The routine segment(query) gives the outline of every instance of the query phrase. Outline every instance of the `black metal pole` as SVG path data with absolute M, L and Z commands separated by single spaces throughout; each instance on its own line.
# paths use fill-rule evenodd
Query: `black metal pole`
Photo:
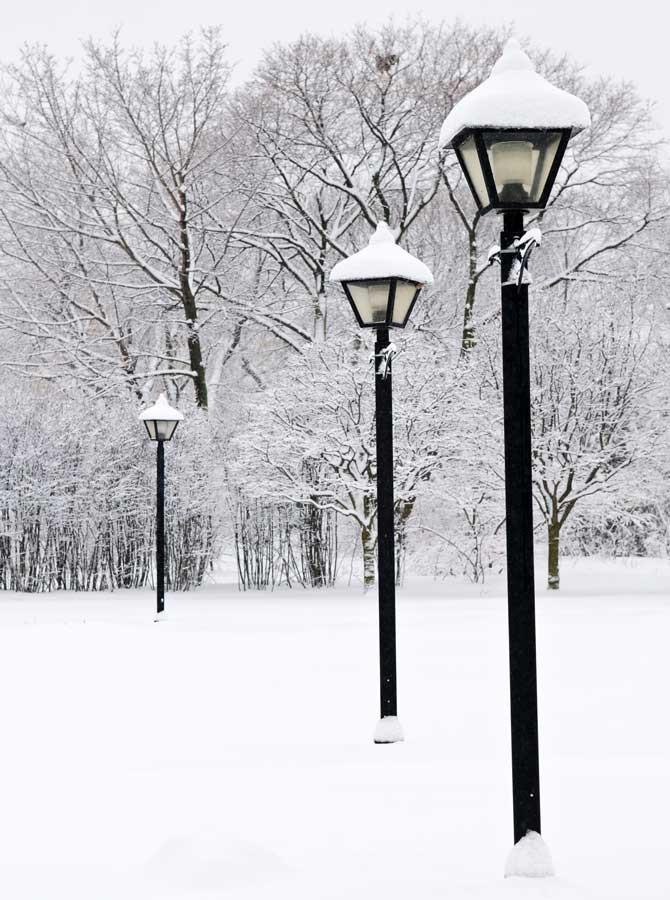
M 505 212 L 501 237 L 502 321 L 506 514 L 507 572 L 511 717 L 514 834 L 515 844 L 530 831 L 540 832 L 540 806 L 533 542 L 528 299 L 527 284 L 517 285 L 518 272 L 514 254 L 505 252 L 524 231 L 524 213 Z
M 381 718 L 397 715 L 396 663 L 394 514 L 392 390 L 392 377 L 390 360 L 382 367 L 383 352 L 389 345 L 389 328 L 377 328 L 376 332 L 375 357 L 376 441 L 377 465 L 378 577 L 380 664 L 380 692 Z
M 164 440 L 157 440 L 157 507 L 156 530 L 156 575 L 157 597 L 157 615 L 164 611 L 164 544 L 165 538 L 164 527 Z

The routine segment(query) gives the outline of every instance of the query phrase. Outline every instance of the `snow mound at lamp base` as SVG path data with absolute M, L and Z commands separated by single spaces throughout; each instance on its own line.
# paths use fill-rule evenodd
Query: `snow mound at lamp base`
M 553 863 L 549 849 L 539 833 L 529 830 L 526 835 L 513 847 L 507 859 L 505 869 L 505 877 L 550 877 L 555 875 Z
M 166 615 L 165 610 L 164 610 L 159 613 L 158 612 L 154 614 L 154 618 L 153 621 L 157 623 L 161 622 L 166 620 Z
M 376 726 L 374 734 L 374 743 L 383 744 L 399 742 L 404 741 L 404 734 L 401 724 L 396 716 L 385 716 L 379 720 Z

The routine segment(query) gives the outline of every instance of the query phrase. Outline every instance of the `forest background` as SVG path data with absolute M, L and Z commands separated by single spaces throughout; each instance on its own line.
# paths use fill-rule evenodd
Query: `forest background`
M 223 33 L 212 29 L 146 52 L 123 46 L 120 38 L 85 43 L 83 64 L 73 68 L 40 47 L 25 47 L 20 63 L 2 67 L 0 158 L 0 362 L 0 587 L 13 590 L 102 589 L 147 585 L 153 577 L 155 463 L 137 415 L 161 390 L 187 414 L 167 455 L 169 584 L 186 589 L 205 580 L 222 553 L 236 558 L 240 587 L 329 586 L 340 576 L 374 584 L 376 539 L 372 346 L 327 274 L 336 262 L 365 245 L 377 222 L 387 221 L 402 245 L 432 268 L 436 282 L 421 294 L 394 365 L 398 579 L 408 570 L 480 581 L 503 568 L 504 516 L 499 287 L 486 255 L 500 225 L 494 215 L 479 217 L 453 156 L 436 149 L 440 125 L 455 103 L 488 75 L 511 29 L 409 20 L 330 39 L 312 35 L 269 48 L 251 78 L 233 87 Z M 668 437 L 668 161 L 648 103 L 630 83 L 586 76 L 575 61 L 523 42 L 539 71 L 589 104 L 593 126 L 571 142 L 549 206 L 534 219 L 545 237 L 532 262 L 531 336 L 535 519 L 538 545 L 546 545 L 548 585 L 559 589 L 561 554 L 669 555 Z

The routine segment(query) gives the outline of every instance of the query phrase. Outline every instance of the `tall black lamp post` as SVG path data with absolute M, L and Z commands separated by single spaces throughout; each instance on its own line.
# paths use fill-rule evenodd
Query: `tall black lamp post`
M 160 620 L 164 611 L 164 589 L 165 557 L 164 553 L 165 541 L 164 512 L 164 443 L 172 438 L 179 422 L 183 419 L 183 413 L 170 406 L 164 394 L 160 394 L 159 398 L 153 406 L 141 413 L 140 418 L 143 421 L 150 439 L 157 443 L 157 506 L 156 529 L 156 580 L 157 604 L 156 621 Z
M 539 244 L 541 235 L 537 227 L 525 232 L 524 213 L 545 208 L 570 137 L 590 124 L 589 110 L 581 100 L 553 86 L 538 74 L 517 41 L 511 40 L 487 80 L 458 103 L 444 122 L 440 137 L 440 147 L 454 149 L 476 203 L 483 214 L 493 210 L 503 214 L 500 245 L 490 256 L 501 264 L 507 571 L 514 828 L 515 844 L 531 832 L 539 835 L 541 829 L 537 705 L 532 501 L 531 444 L 527 258 L 533 246 Z
M 392 360 L 395 348 L 389 339 L 389 329 L 405 327 L 422 287 L 433 282 L 432 275 L 425 265 L 398 246 L 392 233 L 386 223 L 380 223 L 370 240 L 368 247 L 337 264 L 332 271 L 330 280 L 341 283 L 359 325 L 376 330 L 375 355 L 375 390 L 377 475 L 378 571 L 380 673 L 380 718 L 374 736 L 375 743 L 391 743 L 403 740 L 403 733 L 397 715 L 395 598 L 395 543 L 393 461 Z

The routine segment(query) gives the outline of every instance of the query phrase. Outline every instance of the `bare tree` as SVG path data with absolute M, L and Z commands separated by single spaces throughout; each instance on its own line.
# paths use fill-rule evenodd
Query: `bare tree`
M 588 498 L 608 494 L 616 501 L 613 492 L 625 472 L 632 478 L 631 467 L 654 453 L 660 423 L 650 408 L 654 376 L 651 341 L 652 323 L 642 321 L 635 307 L 640 298 L 621 287 L 617 292 L 589 291 L 589 307 L 576 308 L 574 304 L 555 309 L 550 295 L 537 305 L 533 315 L 535 332 L 533 374 L 533 447 L 535 500 L 547 530 L 548 550 L 548 588 L 559 589 L 560 533 L 576 507 Z
M 235 232 L 240 244 L 263 251 L 294 306 L 301 308 L 315 338 L 323 338 L 328 328 L 329 308 L 328 270 L 335 262 L 363 244 L 379 220 L 389 223 L 405 242 L 418 232 L 415 226 L 441 189 L 442 175 L 436 149 L 440 124 L 463 85 L 472 86 L 491 59 L 482 60 L 481 46 L 497 47 L 497 36 L 487 29 L 484 40 L 475 40 L 475 31 L 460 23 L 435 27 L 419 21 L 401 25 L 387 25 L 374 32 L 360 26 L 344 39 L 324 39 L 309 34 L 290 45 L 269 50 L 251 83 L 235 98 L 235 116 L 246 125 L 249 145 L 254 147 L 265 179 L 257 194 L 258 204 Z
M 374 430 L 374 392 L 371 356 L 353 350 L 347 338 L 312 347 L 312 351 L 298 356 L 290 370 L 248 408 L 246 428 L 242 428 L 233 441 L 232 478 L 252 475 L 257 495 L 333 511 L 355 524 L 359 531 L 366 588 L 375 583 L 376 517 L 376 458 Z M 457 387 L 439 360 L 432 366 L 423 366 L 421 356 L 409 349 L 401 354 L 394 377 L 395 411 L 395 479 L 397 532 L 400 536 L 423 486 L 454 452 L 459 433 L 457 425 L 461 409 Z
M 46 304 L 42 309 L 13 283 L 8 324 L 46 347 L 43 363 L 47 370 L 55 355 L 72 365 L 74 343 L 86 343 L 86 357 L 73 356 L 94 377 L 99 375 L 92 346 L 115 347 L 124 378 L 139 385 L 156 376 L 172 378 L 178 391 L 185 382 L 192 382 L 198 406 L 208 407 L 206 335 L 227 312 L 226 257 L 227 235 L 210 228 L 212 215 L 230 221 L 230 188 L 218 175 L 228 138 L 221 126 L 228 71 L 223 47 L 215 31 L 208 31 L 197 44 L 187 36 L 175 50 L 157 47 L 149 57 L 123 50 L 117 37 L 111 45 L 86 44 L 86 70 L 77 78 L 69 77 L 43 49 L 27 49 L 21 64 L 7 69 L 8 96 L 0 169 L 5 197 L 5 251 L 29 270 Z M 241 299 L 237 296 L 231 318 L 238 323 Z

